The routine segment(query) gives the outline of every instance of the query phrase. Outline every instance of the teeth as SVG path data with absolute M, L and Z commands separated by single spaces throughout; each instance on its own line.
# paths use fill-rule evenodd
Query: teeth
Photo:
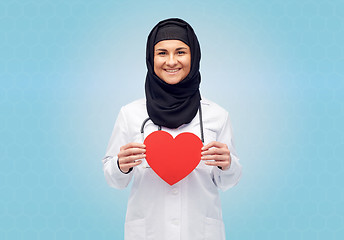
M 172 72 L 176 72 L 180 69 L 168 70 L 166 68 L 167 73 L 168 72 L 174 73 Z

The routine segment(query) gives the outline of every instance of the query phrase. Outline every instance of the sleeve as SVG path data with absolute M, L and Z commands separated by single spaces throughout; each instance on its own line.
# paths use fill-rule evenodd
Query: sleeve
M 129 182 L 130 182 L 133 175 L 133 170 L 126 174 L 122 172 L 119 168 L 117 164 L 117 155 L 120 151 L 120 147 L 128 143 L 130 140 L 128 136 L 128 129 L 123 109 L 122 107 L 116 121 L 107 149 L 106 154 L 102 161 L 103 165 L 103 169 L 106 180 L 109 185 L 110 186 L 118 189 L 122 189 L 128 186 Z
M 242 168 L 239 162 L 233 141 L 231 123 L 227 112 L 226 120 L 217 138 L 217 141 L 221 142 L 226 144 L 230 150 L 231 162 L 230 168 L 226 170 L 222 170 L 217 167 L 213 167 L 212 174 L 213 180 L 216 186 L 223 191 L 224 191 L 236 185 L 239 181 L 241 177 Z

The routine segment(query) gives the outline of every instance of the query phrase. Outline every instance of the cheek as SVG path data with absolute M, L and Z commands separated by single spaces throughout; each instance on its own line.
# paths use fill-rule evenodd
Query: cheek
M 158 69 L 162 67 L 162 63 L 163 64 L 161 60 L 160 61 L 158 57 L 155 57 L 154 60 L 154 69 Z
M 157 60 L 158 61 L 154 60 L 154 71 L 155 75 L 157 75 L 161 80 L 163 77 L 163 70 L 162 68 L 163 64 L 162 62 Z
M 185 66 L 187 73 L 189 73 L 191 69 L 191 58 L 190 58 L 186 61 L 185 62 Z
M 154 58 L 154 70 L 155 74 L 157 74 L 159 67 L 158 60 L 157 62 L 156 58 Z

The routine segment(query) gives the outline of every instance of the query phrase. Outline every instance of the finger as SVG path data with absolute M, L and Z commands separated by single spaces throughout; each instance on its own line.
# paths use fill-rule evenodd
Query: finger
M 207 160 L 222 161 L 229 161 L 229 156 L 227 155 L 205 155 L 207 156 L 203 156 L 202 155 L 201 160 Z
M 210 166 L 214 166 L 221 167 L 221 170 L 226 170 L 230 168 L 230 163 L 226 162 L 205 162 L 206 165 Z
M 219 166 L 220 163 L 215 161 L 206 161 L 204 162 L 206 165 L 213 166 Z
M 201 152 L 202 155 L 229 155 L 230 153 L 228 149 L 226 148 L 218 148 L 214 147 L 214 148 L 209 149 Z
M 141 143 L 140 143 L 133 142 L 129 143 L 125 145 L 120 148 L 121 152 L 123 150 L 125 150 L 129 148 L 146 148 L 146 147 L 145 145 Z
M 124 169 L 125 168 L 129 168 L 134 167 L 142 163 L 142 160 L 138 160 L 138 161 L 132 163 L 120 164 L 120 168 Z
M 227 145 L 223 143 L 215 141 L 213 141 L 209 143 L 203 147 L 202 147 L 201 151 L 202 149 L 202 151 L 207 150 L 212 147 L 225 148 L 227 148 Z
M 228 165 L 228 162 L 216 161 L 207 161 L 203 163 L 207 164 L 205 165 L 213 166 L 217 166 L 224 167 Z
M 146 151 L 146 149 L 136 148 L 128 148 L 130 149 L 122 150 L 118 153 L 118 158 L 121 158 L 133 155 L 144 154 Z
M 146 149 L 138 148 L 131 148 L 121 151 L 121 154 L 124 156 L 128 156 L 133 155 L 142 154 L 146 152 Z
M 144 158 L 147 156 L 144 154 L 140 155 L 134 155 L 121 158 L 119 160 L 120 163 L 131 163 Z
M 146 156 L 145 154 L 141 154 L 139 155 L 134 155 L 121 158 L 118 159 L 120 160 L 118 160 L 120 164 L 132 163 L 133 162 L 137 160 L 145 158 Z

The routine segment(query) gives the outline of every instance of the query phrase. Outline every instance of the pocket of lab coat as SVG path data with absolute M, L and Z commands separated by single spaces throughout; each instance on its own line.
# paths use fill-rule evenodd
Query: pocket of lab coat
M 225 240 L 225 236 L 224 227 L 223 221 L 211 218 L 205 217 L 205 236 L 204 240 Z
M 130 221 L 125 223 L 125 240 L 145 240 L 146 238 L 146 232 L 145 223 L 145 219 L 138 219 L 136 220 Z

